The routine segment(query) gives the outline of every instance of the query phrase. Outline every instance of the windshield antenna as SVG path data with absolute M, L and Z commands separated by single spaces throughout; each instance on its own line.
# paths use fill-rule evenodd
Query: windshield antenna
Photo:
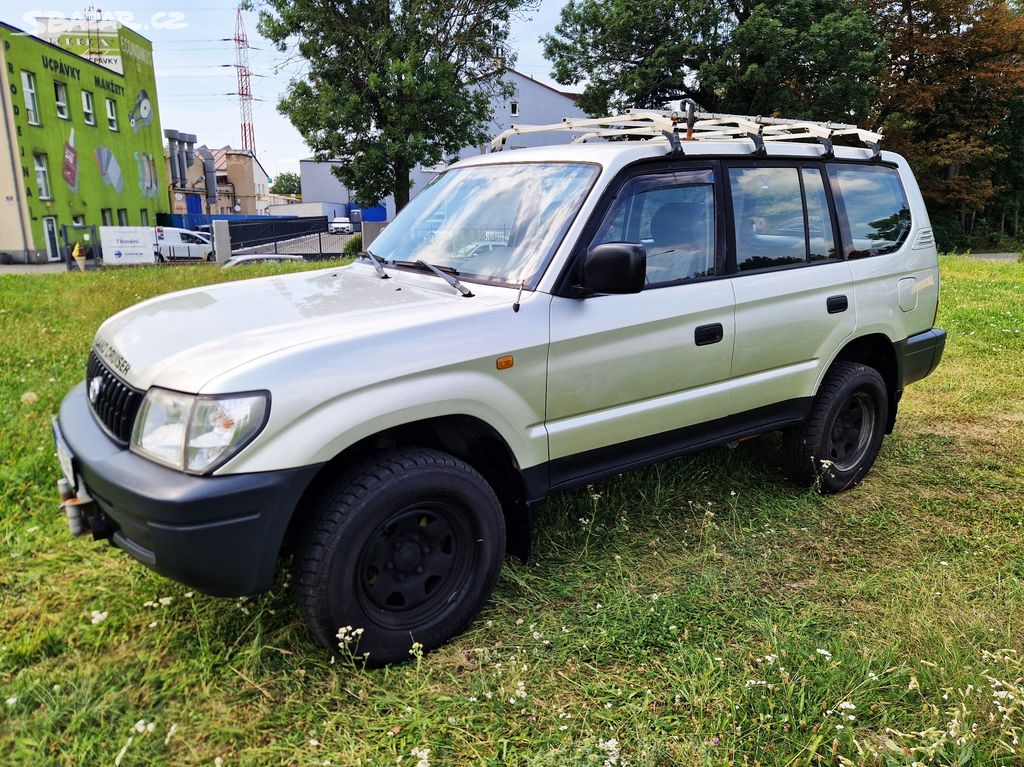
M 525 280 L 520 282 L 518 291 L 517 296 L 512 308 L 515 313 L 518 313 L 520 309 L 520 302 L 525 283 Z

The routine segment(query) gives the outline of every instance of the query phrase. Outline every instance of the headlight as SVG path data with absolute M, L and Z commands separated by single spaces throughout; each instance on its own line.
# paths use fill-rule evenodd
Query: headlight
M 135 421 L 131 441 L 132 450 L 162 464 L 181 470 L 196 473 L 206 472 L 227 461 L 252 440 L 265 425 L 269 407 L 269 395 L 265 392 L 222 395 L 190 395 L 154 387 L 147 392 Z

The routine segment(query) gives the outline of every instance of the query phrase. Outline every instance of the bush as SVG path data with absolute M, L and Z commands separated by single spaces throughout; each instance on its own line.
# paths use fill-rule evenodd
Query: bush
M 346 242 L 343 248 L 343 254 L 347 257 L 355 257 L 361 253 L 363 249 L 362 244 L 362 238 L 360 234 L 356 234 Z

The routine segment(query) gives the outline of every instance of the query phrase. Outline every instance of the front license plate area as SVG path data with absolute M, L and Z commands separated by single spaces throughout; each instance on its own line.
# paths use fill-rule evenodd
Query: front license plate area
M 54 439 L 58 461 L 64 476 L 73 491 L 77 491 L 76 475 L 74 469 L 74 456 L 63 437 L 58 423 L 57 419 L 53 419 L 53 429 Z

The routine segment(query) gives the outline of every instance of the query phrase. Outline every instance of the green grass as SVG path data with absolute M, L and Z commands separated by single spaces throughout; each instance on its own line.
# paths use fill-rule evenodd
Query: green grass
M 534 564 L 506 566 L 493 599 L 469 631 L 449 646 L 399 667 L 366 672 L 332 660 L 308 638 L 289 597 L 286 576 L 264 597 L 225 601 L 194 594 L 103 545 L 70 538 L 56 508 L 56 469 L 48 423 L 65 391 L 81 378 L 92 334 L 103 317 L 155 293 L 223 279 L 224 272 L 201 267 L 0 278 L 0 758 L 5 765 L 113 764 L 148 765 L 324 765 L 415 765 L 423 748 L 430 765 L 789 765 L 1020 764 L 1024 756 L 1024 370 L 1024 273 L 1019 265 L 944 258 L 940 325 L 950 333 L 944 362 L 933 376 L 907 389 L 897 426 L 864 484 L 841 496 L 823 497 L 793 488 L 777 471 L 778 436 L 716 449 L 554 497 L 540 509 Z

